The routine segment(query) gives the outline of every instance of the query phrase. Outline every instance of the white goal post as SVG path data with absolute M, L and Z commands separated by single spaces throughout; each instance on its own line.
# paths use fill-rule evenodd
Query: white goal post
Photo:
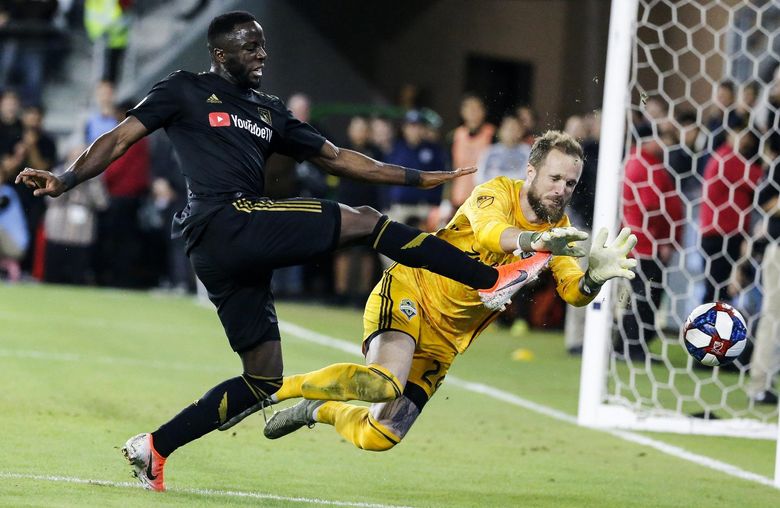
M 664 302 L 656 307 L 655 338 L 641 345 L 647 358 L 633 362 L 613 346 L 625 339 L 625 327 L 620 326 L 621 315 L 632 310 L 625 300 L 633 298 L 614 281 L 607 284 L 597 299 L 587 309 L 579 395 L 578 423 L 590 427 L 745 437 L 776 441 L 775 485 L 780 487 L 780 431 L 777 407 L 756 405 L 747 390 L 751 365 L 742 359 L 734 373 L 719 369 L 700 369 L 686 353 L 679 339 L 679 329 L 688 312 L 700 303 L 704 283 L 715 284 L 705 264 L 697 229 L 701 201 L 702 169 L 714 152 L 716 132 L 708 130 L 707 116 L 718 104 L 715 91 L 727 81 L 738 95 L 749 85 L 759 87 L 759 99 L 744 116 L 753 122 L 743 129 L 755 130 L 760 152 L 745 164 L 758 163 L 773 126 L 759 125 L 755 118 L 766 115 L 767 93 L 773 83 L 771 73 L 780 62 L 776 49 L 780 44 L 780 3 L 770 0 L 737 1 L 673 0 L 613 0 L 611 7 L 593 231 L 606 227 L 613 238 L 622 223 L 623 168 L 637 133 L 637 122 L 652 115 L 646 109 L 646 101 L 656 98 L 676 132 L 685 132 L 676 117 L 683 109 L 694 115 L 698 138 L 695 147 L 685 148 L 693 158 L 690 174 L 670 173 L 684 207 L 686 236 L 664 270 Z M 724 137 L 728 138 L 737 127 L 727 123 L 738 104 L 723 108 Z M 683 146 L 679 142 L 662 144 L 664 165 L 669 164 L 670 152 Z M 762 317 L 742 310 L 751 326 Z M 758 275 L 747 289 L 761 290 Z M 752 247 L 754 237 L 745 233 L 744 240 Z M 761 219 L 761 210 L 756 206 L 754 217 Z M 738 261 L 752 263 L 746 257 Z

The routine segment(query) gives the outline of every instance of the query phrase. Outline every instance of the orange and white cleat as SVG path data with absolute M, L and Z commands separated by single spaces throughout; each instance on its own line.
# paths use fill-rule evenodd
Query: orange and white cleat
M 526 257 L 512 263 L 496 267 L 499 273 L 497 282 L 492 288 L 478 291 L 481 300 L 486 307 L 491 310 L 504 310 L 511 301 L 511 297 L 521 288 L 538 277 L 539 273 L 546 267 L 552 256 L 549 252 L 526 253 Z
M 125 457 L 133 468 L 133 474 L 141 483 L 146 489 L 161 492 L 165 490 L 163 471 L 166 459 L 159 454 L 155 449 L 153 443 L 153 436 L 149 433 L 144 433 L 133 437 L 128 440 L 122 450 Z

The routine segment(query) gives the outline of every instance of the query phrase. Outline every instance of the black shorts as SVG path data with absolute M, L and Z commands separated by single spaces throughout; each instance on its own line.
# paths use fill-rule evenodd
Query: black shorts
M 300 198 L 281 200 L 243 198 L 221 206 L 210 218 L 189 253 L 196 274 L 208 291 L 208 296 L 215 306 L 233 350 L 239 352 L 250 349 L 259 343 L 280 338 L 270 283 L 273 269 L 299 264 L 335 249 L 338 243 L 341 224 L 339 204 L 334 201 Z

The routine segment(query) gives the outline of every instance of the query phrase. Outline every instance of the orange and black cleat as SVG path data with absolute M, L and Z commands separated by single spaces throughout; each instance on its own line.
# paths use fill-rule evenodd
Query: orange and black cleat
M 511 301 L 511 297 L 521 288 L 536 278 L 547 265 L 552 255 L 546 252 L 531 253 L 531 254 L 512 263 L 497 267 L 498 279 L 495 285 L 491 288 L 478 291 L 481 300 L 486 307 L 491 310 L 503 310 Z
M 140 481 L 144 488 L 160 492 L 165 490 L 163 471 L 166 459 L 159 454 L 154 448 L 152 435 L 148 433 L 144 433 L 133 437 L 128 440 L 122 450 L 125 457 L 133 468 L 133 475 Z

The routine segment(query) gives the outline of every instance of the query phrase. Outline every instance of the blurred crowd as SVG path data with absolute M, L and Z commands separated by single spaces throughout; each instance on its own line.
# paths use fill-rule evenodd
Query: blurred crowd
M 184 204 L 186 190 L 172 146 L 163 132 L 155 133 L 136 144 L 121 158 L 113 163 L 100 178 L 94 179 L 57 198 L 36 198 L 31 189 L 14 183 L 15 176 L 25 167 L 49 170 L 57 174 L 65 171 L 96 138 L 116 126 L 135 102 L 114 102 L 114 85 L 103 80 L 96 86 L 94 106 L 74 135 L 65 141 L 61 156 L 53 139 L 42 127 L 45 112 L 41 106 L 31 105 L 23 106 L 19 94 L 9 89 L 0 96 L 0 176 L 2 194 L 0 201 L 0 275 L 11 281 L 27 278 L 54 283 L 91 284 L 132 288 L 165 287 L 182 291 L 193 291 L 194 284 L 188 262 L 169 234 L 170 217 Z

